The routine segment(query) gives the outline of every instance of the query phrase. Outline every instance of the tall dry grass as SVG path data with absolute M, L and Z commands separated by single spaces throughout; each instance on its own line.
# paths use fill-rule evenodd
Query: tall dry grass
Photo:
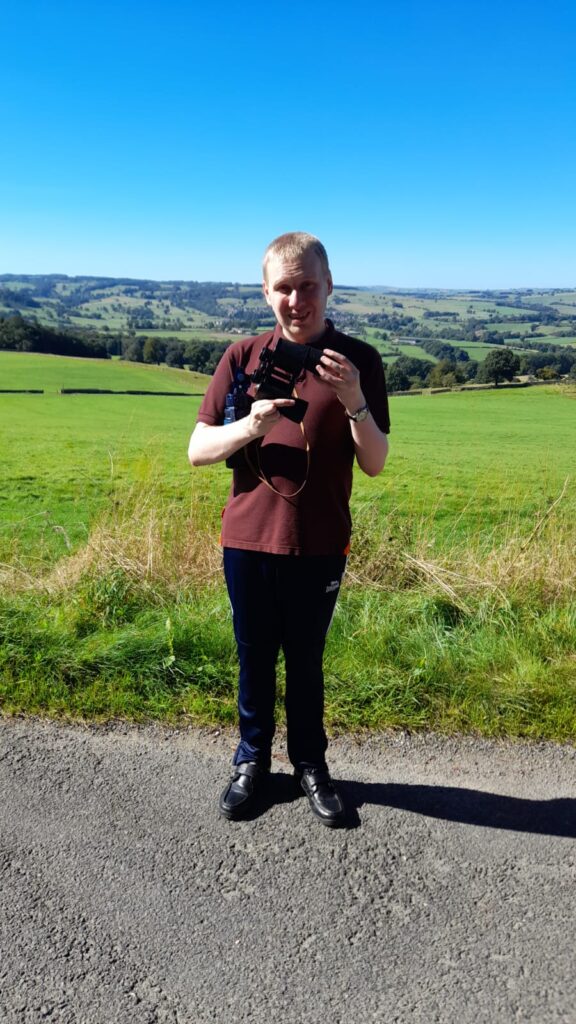
M 434 514 L 411 519 L 395 510 L 384 512 L 378 502 L 360 504 L 355 508 L 353 542 L 346 577 L 347 586 L 392 593 L 407 590 L 419 590 L 449 599 L 471 615 L 474 604 L 489 596 L 497 607 L 537 598 L 543 602 L 570 601 L 576 593 L 576 517 L 568 480 L 555 500 L 538 510 L 531 524 L 526 525 L 525 517 L 509 515 L 499 527 L 437 547 Z M 53 566 L 35 574 L 19 565 L 0 565 L 0 589 L 5 593 L 37 591 L 55 598 L 72 591 L 83 580 L 119 572 L 151 594 L 173 599 L 188 592 L 221 585 L 221 550 L 218 542 L 220 506 L 205 489 L 192 492 L 188 508 L 161 498 L 153 483 L 132 489 L 98 520 L 85 544 Z
M 398 727 L 472 730 L 486 734 L 576 739 L 576 522 L 567 483 L 561 495 L 540 510 L 531 523 L 511 513 L 499 528 L 439 545 L 434 516 L 409 519 L 394 510 L 384 513 L 374 502 L 356 505 L 353 549 L 326 650 L 326 716 L 336 728 Z M 218 543 L 220 505 L 207 490 L 198 490 L 187 509 L 161 498 L 159 489 L 149 485 L 136 488 L 98 521 L 85 545 L 39 573 L 17 566 L 3 566 L 0 581 L 0 707 L 12 710 L 97 717 L 162 718 L 215 722 L 235 720 L 235 653 Z

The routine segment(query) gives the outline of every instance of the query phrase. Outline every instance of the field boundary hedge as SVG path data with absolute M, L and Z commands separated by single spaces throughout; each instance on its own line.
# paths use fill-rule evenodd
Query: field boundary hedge
M 408 390 L 389 391 L 389 395 L 400 396 L 442 394 L 456 392 L 464 392 L 468 393 L 492 390 L 523 389 L 538 386 L 554 384 L 572 383 L 568 381 L 556 380 L 537 380 L 535 381 L 503 382 L 496 385 L 492 383 L 464 385 L 452 387 L 430 388 L 420 388 Z
M 60 388 L 59 393 L 63 395 L 77 394 L 84 395 L 118 395 L 141 396 L 185 397 L 205 397 L 200 393 L 196 393 L 169 391 L 129 390 L 120 390 L 89 388 Z

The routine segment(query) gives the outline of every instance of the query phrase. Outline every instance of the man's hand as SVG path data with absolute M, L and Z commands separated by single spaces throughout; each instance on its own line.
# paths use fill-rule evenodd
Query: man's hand
M 360 385 L 360 375 L 358 369 L 343 355 L 333 350 L 324 349 L 317 371 L 321 379 L 330 386 L 350 416 L 366 405 L 366 400 Z M 368 476 L 376 476 L 383 468 L 388 452 L 387 436 L 380 430 L 370 413 L 360 424 L 350 419 L 349 423 L 358 465 Z
M 197 423 L 190 440 L 188 455 L 191 465 L 196 466 L 209 465 L 226 459 L 251 441 L 268 433 L 280 418 L 279 407 L 295 405 L 293 399 L 283 399 L 265 400 L 261 399 L 253 402 L 249 415 L 226 425 L 210 425 L 201 421 Z
M 254 401 L 251 407 L 249 417 L 249 429 L 251 436 L 255 438 L 266 435 L 280 419 L 281 415 L 278 409 L 295 405 L 293 399 L 262 399 Z
M 358 369 L 342 354 L 329 349 L 324 349 L 317 371 L 319 375 L 333 390 L 340 401 L 344 406 L 348 413 L 353 414 L 365 404 L 365 398 L 360 386 L 360 375 Z

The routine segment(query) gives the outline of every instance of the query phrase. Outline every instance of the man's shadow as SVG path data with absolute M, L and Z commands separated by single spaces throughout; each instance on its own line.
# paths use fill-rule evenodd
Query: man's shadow
M 345 802 L 347 814 L 345 828 L 354 829 L 361 825 L 358 809 L 367 804 L 403 810 L 427 817 L 477 826 L 560 837 L 576 838 L 576 798 L 564 798 L 543 800 L 514 797 L 459 787 L 389 783 L 368 783 L 334 778 Z M 304 797 L 304 793 L 294 777 L 282 772 L 270 774 L 268 782 L 253 807 L 243 820 L 254 820 L 267 812 L 273 805 L 292 802 Z
M 339 779 L 338 784 L 348 808 L 348 827 L 357 827 L 360 823 L 358 809 L 367 804 L 399 809 L 437 819 L 485 827 L 553 836 L 576 838 L 576 798 L 560 798 L 548 800 L 519 798 L 459 787 L 389 783 L 367 783 Z

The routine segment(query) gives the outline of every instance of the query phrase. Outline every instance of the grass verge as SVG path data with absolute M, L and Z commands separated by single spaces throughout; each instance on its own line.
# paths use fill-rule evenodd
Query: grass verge
M 524 736 L 574 742 L 576 738 L 576 524 L 563 507 L 564 491 L 529 523 L 508 521 L 500 531 L 469 537 L 466 543 L 436 550 L 433 521 L 397 519 L 369 503 L 357 506 L 354 550 L 328 641 L 326 656 L 326 721 L 335 731 L 392 728 L 474 732 L 489 736 Z M 17 566 L 5 567 L 0 578 L 0 707 L 6 712 L 103 719 L 114 717 L 216 724 L 234 723 L 236 664 L 227 599 L 221 579 L 220 552 L 216 544 L 217 503 L 200 489 L 187 512 L 163 502 L 150 482 L 102 519 L 85 546 L 36 577 Z M 278 716 L 282 721 L 283 676 L 279 667 Z

